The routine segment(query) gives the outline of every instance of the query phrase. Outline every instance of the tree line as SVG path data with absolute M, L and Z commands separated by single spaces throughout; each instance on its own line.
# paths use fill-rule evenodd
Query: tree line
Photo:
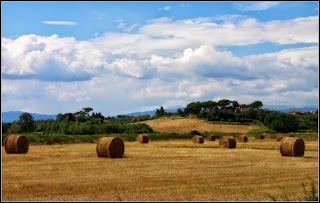
M 154 116 L 145 115 L 133 116 L 119 115 L 115 117 L 105 117 L 99 112 L 95 112 L 89 113 L 94 109 L 87 107 L 77 112 L 73 113 L 57 114 L 56 119 L 52 119 L 35 121 L 30 113 L 22 113 L 17 121 L 10 123 L 2 123 L 2 134 L 10 133 L 39 132 L 48 134 L 53 133 L 59 133 L 69 135 L 102 134 L 125 133 L 132 134 L 145 133 L 151 133 L 155 131 L 146 124 L 138 124 L 132 125 L 132 123 L 166 116 L 180 116 L 185 117 L 191 115 L 196 116 L 201 119 L 209 121 L 232 122 L 247 124 L 251 123 L 265 126 L 275 131 L 284 133 L 302 131 L 318 131 L 318 114 L 305 113 L 293 115 L 278 111 L 262 109 L 263 103 L 260 101 L 256 101 L 250 104 L 240 104 L 236 101 L 224 99 L 218 101 L 192 102 L 187 105 L 183 110 L 179 108 L 175 113 L 166 112 L 162 106 L 156 110 Z
M 132 119 L 131 117 L 118 115 L 117 117 L 104 117 L 100 112 L 89 114 L 93 109 L 89 107 L 85 107 L 80 111 L 73 113 L 57 114 L 56 119 L 52 119 L 42 120 L 35 121 L 33 117 L 30 113 L 22 113 L 19 118 L 19 120 L 11 123 L 2 123 L 2 134 L 11 133 L 36 132 L 47 134 L 57 133 L 69 135 L 81 135 L 104 134 L 109 134 L 120 133 L 129 134 L 150 133 L 154 132 L 152 128 L 145 124 L 131 124 Z
M 314 131 L 318 131 L 318 115 L 307 112 L 294 115 L 288 113 L 272 110 L 262 109 L 263 105 L 262 101 L 255 101 L 249 104 L 240 104 L 236 101 L 233 101 L 225 99 L 218 100 L 220 101 L 191 102 L 182 110 L 179 108 L 176 113 L 170 113 L 165 111 L 161 105 L 161 109 L 156 109 L 155 116 L 153 117 L 158 118 L 162 116 L 167 116 L 176 115 L 184 117 L 189 115 L 193 115 L 205 120 L 212 121 L 237 122 L 240 123 L 252 123 L 266 126 L 271 129 L 276 131 L 285 133 L 290 132 L 305 131 L 309 130 Z

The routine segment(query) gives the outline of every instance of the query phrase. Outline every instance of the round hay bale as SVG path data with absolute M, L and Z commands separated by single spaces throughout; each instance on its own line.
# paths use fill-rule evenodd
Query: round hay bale
M 266 137 L 264 135 L 258 134 L 259 135 L 255 135 L 255 139 L 264 139 Z
M 219 146 L 222 148 L 236 148 L 236 139 L 234 137 L 230 136 L 224 136 L 220 138 L 219 142 Z
M 7 136 L 4 142 L 5 148 L 6 153 L 11 154 L 15 153 L 16 154 L 24 154 L 28 152 L 29 147 L 29 143 L 28 138 L 22 135 L 15 134 L 11 134 Z
M 244 135 L 239 135 L 241 136 L 237 136 L 239 137 L 237 138 L 239 142 L 248 142 L 248 137 Z
M 208 137 L 207 135 L 207 140 L 210 141 L 215 141 L 215 136 L 213 135 L 209 135 Z
M 136 138 L 137 141 L 141 143 L 148 143 L 149 141 L 149 136 L 146 134 L 139 134 Z
M 96 150 L 98 157 L 115 158 L 122 158 L 122 157 L 124 153 L 124 144 L 122 140 L 120 138 L 116 137 L 101 137 L 97 142 Z
M 195 135 L 194 137 L 193 135 L 192 142 L 195 144 L 200 144 L 204 143 L 204 138 L 203 137 L 199 135 Z
M 276 141 L 282 141 L 283 137 L 284 136 L 277 136 Z
M 280 149 L 281 155 L 283 156 L 287 156 L 300 157 L 304 155 L 305 148 L 305 144 L 303 140 L 304 139 L 292 137 L 284 137 L 281 142 Z

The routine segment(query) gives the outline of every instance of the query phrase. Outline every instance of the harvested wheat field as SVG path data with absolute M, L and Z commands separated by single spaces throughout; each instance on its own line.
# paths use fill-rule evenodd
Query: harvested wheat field
M 52 145 L 31 145 L 27 154 L 6 154 L 2 146 L 2 201 L 272 201 L 271 196 L 277 200 L 303 201 L 305 196 L 302 182 L 309 191 L 311 181 L 308 177 L 313 178 L 318 189 L 318 142 L 313 140 L 305 140 L 305 153 L 303 157 L 293 157 L 281 156 L 279 148 L 281 144 L 273 139 L 256 140 L 249 138 L 249 142 L 239 142 L 236 149 L 230 149 L 220 148 L 218 142 L 205 142 L 200 145 L 195 145 L 189 140 L 151 141 L 146 146 L 136 142 L 124 142 L 126 149 L 122 158 L 99 158 L 96 153 L 96 143 Z
M 203 120 L 194 118 L 180 118 L 162 117 L 157 119 L 142 121 L 136 123 L 144 123 L 148 125 L 153 129 L 158 132 L 163 133 L 177 132 L 178 133 L 188 133 L 193 130 L 196 130 L 202 133 L 205 132 L 213 132 L 236 133 L 246 133 L 251 130 L 259 127 L 255 125 L 242 125 L 220 124 L 213 124 Z

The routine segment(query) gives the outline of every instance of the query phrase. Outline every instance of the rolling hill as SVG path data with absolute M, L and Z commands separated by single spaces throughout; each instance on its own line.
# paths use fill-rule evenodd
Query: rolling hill
M 172 132 L 183 133 L 188 133 L 193 130 L 197 130 L 201 133 L 210 132 L 214 132 L 235 133 L 246 133 L 251 130 L 259 127 L 255 125 L 243 125 L 221 124 L 214 124 L 201 119 L 188 117 L 189 118 L 178 117 L 172 118 L 174 117 L 161 117 L 161 118 L 150 120 L 142 121 L 136 123 L 144 123 L 148 125 L 154 130 L 161 133 L 168 133 Z

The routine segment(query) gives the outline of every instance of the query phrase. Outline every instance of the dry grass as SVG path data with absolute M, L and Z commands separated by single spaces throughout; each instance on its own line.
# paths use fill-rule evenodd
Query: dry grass
M 255 139 L 265 139 L 265 136 L 260 134 L 256 135 L 255 134 Z
M 250 138 L 247 143 L 237 143 L 237 149 L 221 149 L 218 142 L 206 142 L 201 145 L 195 145 L 189 140 L 152 141 L 147 145 L 142 145 L 137 142 L 125 142 L 126 151 L 122 159 L 102 159 L 96 156 L 96 143 L 80 144 L 48 145 L 30 145 L 28 154 L 6 154 L 2 146 L 2 201 L 155 201 L 271 201 L 269 195 L 279 200 L 304 200 L 304 191 L 301 184 L 310 185 L 310 180 L 306 176 L 313 178 L 318 189 L 318 141 L 305 140 L 306 151 L 304 157 L 291 157 L 281 156 L 279 149 L 280 143 L 272 139 L 256 140 Z
M 253 129 L 258 128 L 258 126 L 252 125 L 239 125 L 217 124 L 213 124 L 203 120 L 194 118 L 174 118 L 176 119 L 162 117 L 161 118 L 150 120 L 138 122 L 139 123 L 145 123 L 148 125 L 153 129 L 158 132 L 163 133 L 177 132 L 178 133 L 188 133 L 193 130 L 196 130 L 202 133 L 207 131 L 208 132 L 213 132 L 236 133 L 242 133 L 244 134 Z

